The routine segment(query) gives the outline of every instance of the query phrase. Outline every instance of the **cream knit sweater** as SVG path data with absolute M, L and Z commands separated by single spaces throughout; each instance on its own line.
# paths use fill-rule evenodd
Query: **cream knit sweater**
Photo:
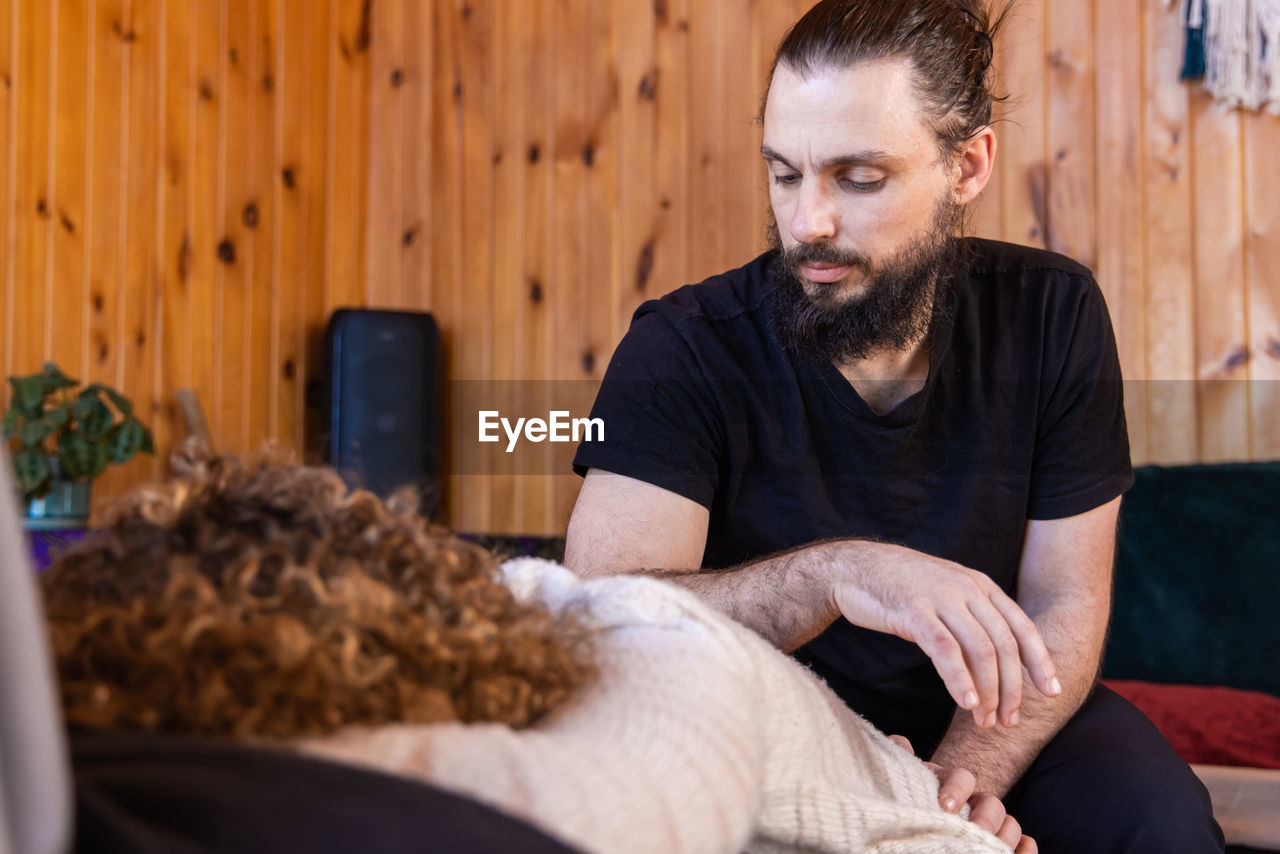
M 521 818 L 585 852 L 676 852 L 1009 852 L 995 837 L 936 806 L 938 782 L 927 768 L 852 712 L 813 674 L 746 629 L 676 586 L 644 577 L 618 576 L 583 581 L 555 563 L 528 559 L 505 564 L 505 580 L 521 599 L 543 599 L 553 611 L 583 607 L 601 630 L 596 640 L 600 677 L 533 728 L 517 731 L 496 724 L 405 725 L 351 730 L 301 743 L 303 752 L 425 780 Z

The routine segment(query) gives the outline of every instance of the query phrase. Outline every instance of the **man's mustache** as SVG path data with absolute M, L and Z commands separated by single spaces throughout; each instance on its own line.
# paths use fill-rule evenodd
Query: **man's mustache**
M 854 267 L 864 272 L 869 272 L 871 267 L 870 260 L 865 254 L 850 250 L 843 250 L 827 242 L 817 242 L 813 243 L 801 243 L 783 251 L 783 261 L 794 270 L 803 263 L 819 263 Z

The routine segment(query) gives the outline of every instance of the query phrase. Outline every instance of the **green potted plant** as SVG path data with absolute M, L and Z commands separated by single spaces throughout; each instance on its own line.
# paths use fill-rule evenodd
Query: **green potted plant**
M 105 470 L 109 463 L 124 464 L 140 451 L 155 454 L 151 431 L 135 416 L 130 399 L 104 384 L 94 383 L 84 386 L 64 373 L 51 361 L 37 374 L 8 378 L 12 389 L 11 403 L 3 417 L 3 438 L 9 445 L 16 482 L 26 506 L 25 526 L 31 529 L 83 527 L 87 524 L 91 481 Z

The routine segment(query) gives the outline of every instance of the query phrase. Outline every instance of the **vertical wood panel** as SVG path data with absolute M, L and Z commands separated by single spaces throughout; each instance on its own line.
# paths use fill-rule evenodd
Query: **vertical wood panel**
M 1005 86 L 1016 98 L 1007 111 L 1008 120 L 1001 127 L 1003 156 L 1005 160 L 1002 203 L 1005 219 L 1002 231 L 1004 240 L 1039 247 L 1046 246 L 1047 208 L 1046 123 L 1046 67 L 1045 14 L 1044 2 L 1028 2 L 1015 5 L 1009 15 L 1004 31 L 1001 64 L 1005 71 Z
M 403 304 L 401 236 L 400 230 L 403 178 L 400 156 L 403 134 L 401 89 L 404 77 L 404 0 L 384 0 L 374 5 L 371 21 L 369 108 L 369 142 L 367 154 L 368 210 L 365 263 L 368 286 L 366 298 L 369 306 L 394 307 Z
M 0 321 L 0 332 L 4 333 L 0 345 L 0 364 L 4 369 L 6 377 L 15 374 L 13 366 L 16 318 L 15 303 L 15 258 L 16 169 L 18 146 L 16 142 L 18 101 L 14 96 L 18 75 L 17 66 L 18 0 L 0 0 L 0 122 L 4 123 L 5 132 L 0 137 L 0 250 L 0 306 L 4 313 Z
M 493 282 L 492 320 L 493 324 L 492 378 L 503 388 L 515 389 L 512 395 L 503 395 L 504 406 L 517 405 L 521 412 L 535 413 L 534 402 L 517 393 L 521 390 L 513 382 L 521 372 L 524 246 L 524 109 L 519 84 L 522 59 L 519 34 L 525 25 L 525 4 L 504 5 L 493 21 L 493 41 L 507 48 L 495 50 L 490 55 L 493 91 L 491 156 L 493 179 L 491 190 L 492 234 L 490 245 Z M 521 531 L 524 496 L 519 484 L 523 471 L 507 469 L 490 478 L 491 531 Z
M 45 314 L 48 266 L 52 222 L 50 173 L 53 164 L 51 130 L 51 82 L 55 50 L 50 50 L 56 19 L 55 6 L 43 3 L 22 3 L 19 8 L 19 26 L 23 36 L 19 40 L 17 52 L 16 103 L 20 120 L 16 140 L 21 168 L 16 171 L 15 242 L 13 372 L 30 373 L 38 370 L 47 353 Z
M 722 105 L 725 97 L 724 49 L 721 16 L 725 11 L 725 3 L 704 4 L 694 3 L 685 16 L 673 22 L 676 28 L 689 34 L 690 51 L 687 84 L 689 91 L 689 152 L 688 157 L 690 267 L 687 273 L 695 281 L 721 271 L 725 254 L 725 226 L 719 201 L 726 186 L 726 171 Z
M 432 205 L 435 182 L 431 169 L 433 158 L 432 92 L 433 46 L 433 2 L 409 2 L 404 9 L 404 92 L 401 98 L 403 137 L 399 142 L 404 194 L 401 204 L 402 216 L 398 229 L 402 246 L 402 284 L 405 308 L 429 311 L 432 307 L 431 259 L 435 250 L 435 221 Z
M 193 110 L 192 173 L 192 236 L 187 254 L 189 304 L 188 309 L 191 362 L 191 386 L 197 394 L 205 411 L 213 443 L 218 450 L 226 449 L 229 438 L 223 434 L 215 417 L 215 408 L 219 403 L 219 356 L 223 321 L 219 296 L 222 290 L 224 266 L 218 256 L 225 199 L 220 179 L 225 130 L 226 81 L 222 71 L 222 57 L 225 51 L 225 0 L 193 0 L 193 46 L 195 70 L 195 105 Z
M 219 313 L 221 321 L 217 334 L 217 392 L 212 415 L 222 449 L 240 451 L 247 447 L 248 433 L 246 398 L 249 392 L 247 355 L 253 244 L 246 223 L 246 210 L 253 200 L 252 165 L 256 145 L 252 120 L 253 83 L 250 72 L 255 0 L 228 0 L 225 24 L 226 41 L 220 61 L 224 78 L 224 138 L 219 173 L 224 202 L 221 214 L 218 255 L 222 270 Z
M 163 88 L 162 121 L 163 144 L 161 150 L 163 177 L 158 242 L 161 249 L 161 293 L 160 322 L 164 335 L 157 355 L 156 388 L 159 413 L 150 421 L 158 452 L 180 441 L 187 434 L 175 406 L 175 391 L 193 384 L 191 293 L 191 265 L 193 214 L 194 116 L 197 96 L 193 7 L 191 0 L 165 3 L 162 39 Z
M 1194 300 L 1192 295 L 1191 186 L 1187 141 L 1189 130 L 1187 88 L 1176 79 L 1180 64 L 1182 29 L 1177 9 L 1166 9 L 1148 2 L 1145 9 L 1148 43 L 1146 47 L 1146 151 L 1144 179 L 1146 189 L 1147 353 L 1149 454 L 1152 462 L 1173 463 L 1196 459 L 1197 431 L 1195 388 L 1188 380 L 1194 376 L 1192 313 Z
M 1097 277 L 1107 301 L 1117 341 L 1125 384 L 1125 404 L 1133 460 L 1142 461 L 1148 457 L 1147 442 L 1144 214 L 1142 181 L 1144 157 L 1142 112 L 1134 106 L 1142 102 L 1144 89 L 1145 47 L 1141 9 L 1136 3 L 1100 3 L 1096 9 L 1097 191 Z
M 521 306 L 519 335 L 524 362 L 517 378 L 528 382 L 531 405 L 539 411 L 549 399 L 547 379 L 551 377 L 552 331 L 548 296 L 555 234 L 552 226 L 554 207 L 554 129 L 552 73 L 555 62 L 551 3 L 527 8 L 520 47 L 523 73 L 519 91 L 525 110 L 526 147 L 522 155 L 525 193 L 523 275 L 516 297 Z M 541 450 L 526 461 L 536 473 L 521 477 L 522 514 L 518 530 L 552 530 L 552 481 L 543 465 L 547 456 Z
M 90 32 L 90 62 L 92 82 L 88 114 L 90 163 L 89 184 L 87 192 L 86 241 L 89 248 L 90 292 L 89 364 L 86 380 L 119 384 L 119 320 L 121 316 L 120 274 L 124 252 L 122 229 L 126 207 L 124 176 L 124 91 L 127 85 L 125 70 L 126 43 L 120 36 L 127 9 L 124 0 L 91 3 Z
M 1094 96 L 1093 16 L 1096 0 L 1079 0 L 1069 4 L 1057 2 L 1051 4 L 1048 45 L 1049 52 L 1047 145 L 1049 153 L 1047 206 L 1049 231 L 1046 237 L 1049 248 L 1069 256 L 1091 268 L 1097 265 L 1095 180 L 1096 171 Z
M 299 445 L 307 451 L 310 461 L 319 462 L 317 447 L 323 426 L 323 413 L 318 401 L 309 406 L 309 397 L 319 398 L 323 380 L 323 333 L 330 290 L 327 263 L 329 227 L 328 208 L 331 199 L 327 182 L 330 153 L 332 149 L 330 84 L 334 55 L 331 49 L 331 3 L 304 1 L 303 34 L 307 41 L 307 102 L 305 144 L 297 153 L 298 159 L 287 176 L 282 172 L 281 179 L 291 194 L 302 197 L 304 224 L 303 266 L 295 273 L 301 294 L 303 325 L 301 345 L 305 353 L 305 370 L 297 391 L 298 405 L 302 414 L 298 423 Z
M 315 4 L 302 0 L 278 0 L 279 29 L 275 79 L 280 98 L 277 114 L 276 167 L 271 177 L 278 232 L 272 275 L 276 290 L 273 308 L 278 346 L 273 358 L 273 370 L 279 381 L 275 401 L 275 435 L 282 444 L 301 449 L 304 443 L 303 424 L 304 391 L 308 281 L 312 270 L 307 253 L 308 195 L 298 186 L 303 175 L 312 180 L 312 164 L 309 159 L 312 98 L 311 38 Z M 323 141 L 323 124 L 319 136 Z
M 123 338 L 118 345 L 123 360 L 119 388 L 136 403 L 137 413 L 150 424 L 160 412 L 154 389 L 157 336 L 161 334 L 156 309 L 160 289 L 157 209 L 161 170 L 158 145 L 162 140 L 156 129 L 156 116 L 160 114 L 161 0 L 131 0 L 128 16 L 123 26 L 128 53 L 128 74 L 125 182 L 125 265 L 121 284 L 123 295 Z M 115 473 L 129 482 L 158 472 L 158 460 L 153 458 Z
M 51 208 L 53 216 L 52 288 L 48 296 L 54 301 L 51 316 L 51 356 L 70 376 L 82 378 L 87 367 L 86 328 L 87 312 L 86 277 L 87 265 L 84 239 L 87 151 L 88 33 L 88 0 L 69 0 L 58 5 L 58 27 L 56 53 L 62 60 L 57 76 L 54 145 L 56 177 Z
M 655 47 L 657 78 L 655 109 L 655 162 L 657 206 L 651 283 L 646 290 L 646 297 L 657 297 L 691 280 L 690 226 L 691 222 L 689 168 L 691 149 L 690 100 L 691 96 L 689 31 L 679 23 L 688 19 L 690 0 L 668 0 L 654 8 L 660 10 L 655 19 Z
M 1229 112 L 1202 93 L 1192 99 L 1193 244 L 1195 264 L 1194 318 L 1196 379 L 1198 379 L 1199 459 L 1203 461 L 1239 460 L 1248 458 L 1249 430 L 1247 346 L 1243 246 L 1244 189 L 1241 184 L 1243 156 L 1239 112 Z
M 1249 320 L 1252 358 L 1250 363 L 1251 457 L 1255 459 L 1280 459 L 1280 288 L 1276 271 L 1280 269 L 1280 179 L 1275 168 L 1275 155 L 1280 149 L 1280 122 L 1270 115 L 1251 115 L 1246 122 L 1244 155 L 1246 172 L 1247 269 Z
M 250 83 L 249 118 L 254 143 L 248 167 L 250 178 L 249 187 L 241 217 L 245 232 L 248 287 L 246 298 L 246 330 L 248 362 L 245 373 L 246 393 L 241 404 L 246 424 L 245 451 L 258 450 L 270 439 L 277 438 L 276 412 L 273 403 L 279 393 L 277 291 L 278 283 L 274 277 L 275 256 L 279 246 L 279 219 L 275 187 L 279 168 L 276 137 L 278 100 L 275 69 L 278 41 L 277 0 L 256 0 L 251 17 L 252 26 L 247 69 Z
M 330 310 L 345 306 L 360 306 L 366 303 L 364 260 L 366 197 L 366 160 L 365 155 L 368 109 L 369 55 L 372 4 L 356 0 L 331 0 L 334 17 L 330 24 L 334 30 L 332 46 L 335 52 L 331 57 L 330 174 L 330 194 L 328 202 L 329 283 L 328 306 Z

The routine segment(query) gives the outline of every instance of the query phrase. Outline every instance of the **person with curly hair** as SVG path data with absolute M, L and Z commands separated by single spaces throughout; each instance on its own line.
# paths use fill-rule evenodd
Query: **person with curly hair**
M 347 489 L 335 473 L 261 457 L 245 462 L 188 451 L 175 458 L 175 477 L 137 490 L 115 503 L 106 526 L 59 559 L 42 579 L 66 719 L 81 731 L 135 731 L 211 737 L 393 774 L 481 801 L 581 850 L 610 852 L 871 851 L 1035 851 L 993 798 L 968 820 L 939 808 L 936 773 L 850 711 L 821 681 L 756 635 L 673 584 L 642 576 L 582 580 L 551 562 L 525 558 L 499 567 L 491 554 L 417 518 L 412 508 Z

